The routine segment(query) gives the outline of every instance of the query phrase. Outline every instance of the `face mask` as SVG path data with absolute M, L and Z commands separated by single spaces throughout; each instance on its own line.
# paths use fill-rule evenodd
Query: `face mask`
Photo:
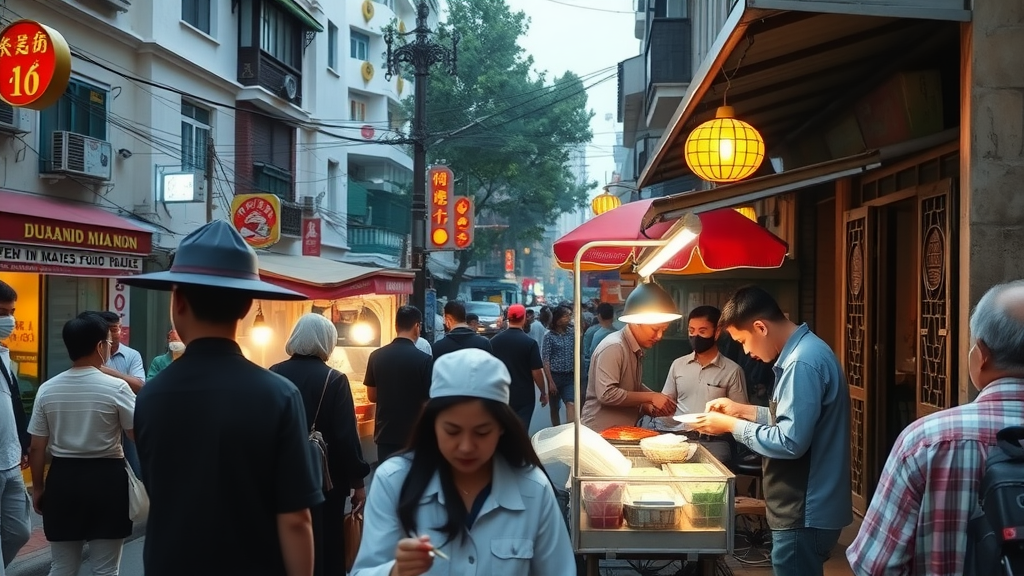
M 12 333 L 15 327 L 16 322 L 14 316 L 5 316 L 0 318 L 0 340 L 3 340 L 9 337 Z
M 110 362 L 111 354 L 111 346 L 104 343 L 100 345 L 100 355 L 104 365 L 108 364 Z
M 690 344 L 694 351 L 698 353 L 703 353 L 711 349 L 715 344 L 715 339 L 696 335 L 694 335 L 689 337 Z
M 168 348 L 171 353 L 175 356 L 180 356 L 184 352 L 186 347 L 184 343 L 176 341 L 168 342 Z

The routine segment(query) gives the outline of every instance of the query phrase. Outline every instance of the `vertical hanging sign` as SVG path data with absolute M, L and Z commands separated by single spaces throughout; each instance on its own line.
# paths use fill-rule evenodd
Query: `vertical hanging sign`
M 451 247 L 458 250 L 468 249 L 472 244 L 474 237 L 474 206 L 472 198 L 466 197 L 454 197 L 454 206 L 455 234 Z
M 452 211 L 452 204 L 453 198 L 451 190 L 454 180 L 453 172 L 445 166 L 435 166 L 428 171 L 428 182 L 430 194 L 428 205 L 428 216 L 429 220 L 427 246 L 428 250 L 442 250 L 451 249 L 452 244 L 455 233 L 455 222 Z
M 109 283 L 110 287 L 108 295 L 108 305 L 107 310 L 115 312 L 119 317 L 121 324 L 121 336 L 120 341 L 127 345 L 129 344 L 130 336 L 130 317 L 129 313 L 130 303 L 130 294 L 127 286 L 111 279 Z
M 302 256 L 320 256 L 321 252 L 321 218 L 302 218 Z

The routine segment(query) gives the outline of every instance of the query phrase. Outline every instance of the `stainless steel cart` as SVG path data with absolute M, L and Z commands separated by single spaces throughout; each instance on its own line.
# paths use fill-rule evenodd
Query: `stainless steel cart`
M 694 456 L 685 463 L 663 465 L 647 460 L 638 446 L 619 445 L 619 450 L 632 461 L 634 468 L 661 469 L 665 475 L 608 477 L 582 476 L 572 472 L 570 505 L 572 541 L 576 553 L 587 556 L 588 576 L 598 576 L 598 560 L 603 558 L 682 559 L 707 559 L 705 573 L 712 576 L 716 557 L 733 552 L 735 476 L 702 446 L 698 446 Z M 670 506 L 660 508 L 660 514 L 644 514 L 651 509 L 630 506 L 630 492 L 667 493 L 676 501 Z M 699 475 L 690 472 L 694 466 L 702 470 Z

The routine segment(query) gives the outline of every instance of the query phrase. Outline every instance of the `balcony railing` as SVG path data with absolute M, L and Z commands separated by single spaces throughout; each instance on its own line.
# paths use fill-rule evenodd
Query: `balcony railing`
M 351 251 L 355 253 L 368 253 L 383 254 L 395 257 L 400 257 L 405 239 L 405 234 L 395 232 L 384 228 L 372 227 L 356 227 L 350 226 L 348 230 L 348 241 Z
M 692 77 L 691 36 L 692 38 L 691 21 L 687 18 L 655 18 L 652 25 L 645 52 L 647 79 L 647 108 L 649 112 L 658 85 L 689 83 Z

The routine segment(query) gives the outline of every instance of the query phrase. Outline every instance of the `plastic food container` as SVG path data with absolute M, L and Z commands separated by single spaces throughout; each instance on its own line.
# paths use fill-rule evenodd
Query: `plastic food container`
M 687 502 L 686 510 L 692 525 L 696 527 L 711 527 L 723 525 L 723 514 L 726 507 L 726 484 L 722 482 L 694 482 L 682 484 L 681 490 Z
M 663 434 L 655 437 L 642 439 L 639 444 L 644 456 L 651 461 L 657 463 L 683 462 L 692 455 L 691 448 L 685 437 L 673 434 Z
M 626 490 L 623 506 L 625 520 L 629 526 L 638 529 L 654 530 L 675 528 L 680 522 L 682 515 L 683 501 L 680 494 L 670 485 L 630 485 Z
M 583 505 L 588 517 L 590 528 L 599 529 L 616 529 L 622 526 L 623 520 L 623 506 L 622 501 L 625 484 L 620 482 L 588 482 L 583 485 Z

